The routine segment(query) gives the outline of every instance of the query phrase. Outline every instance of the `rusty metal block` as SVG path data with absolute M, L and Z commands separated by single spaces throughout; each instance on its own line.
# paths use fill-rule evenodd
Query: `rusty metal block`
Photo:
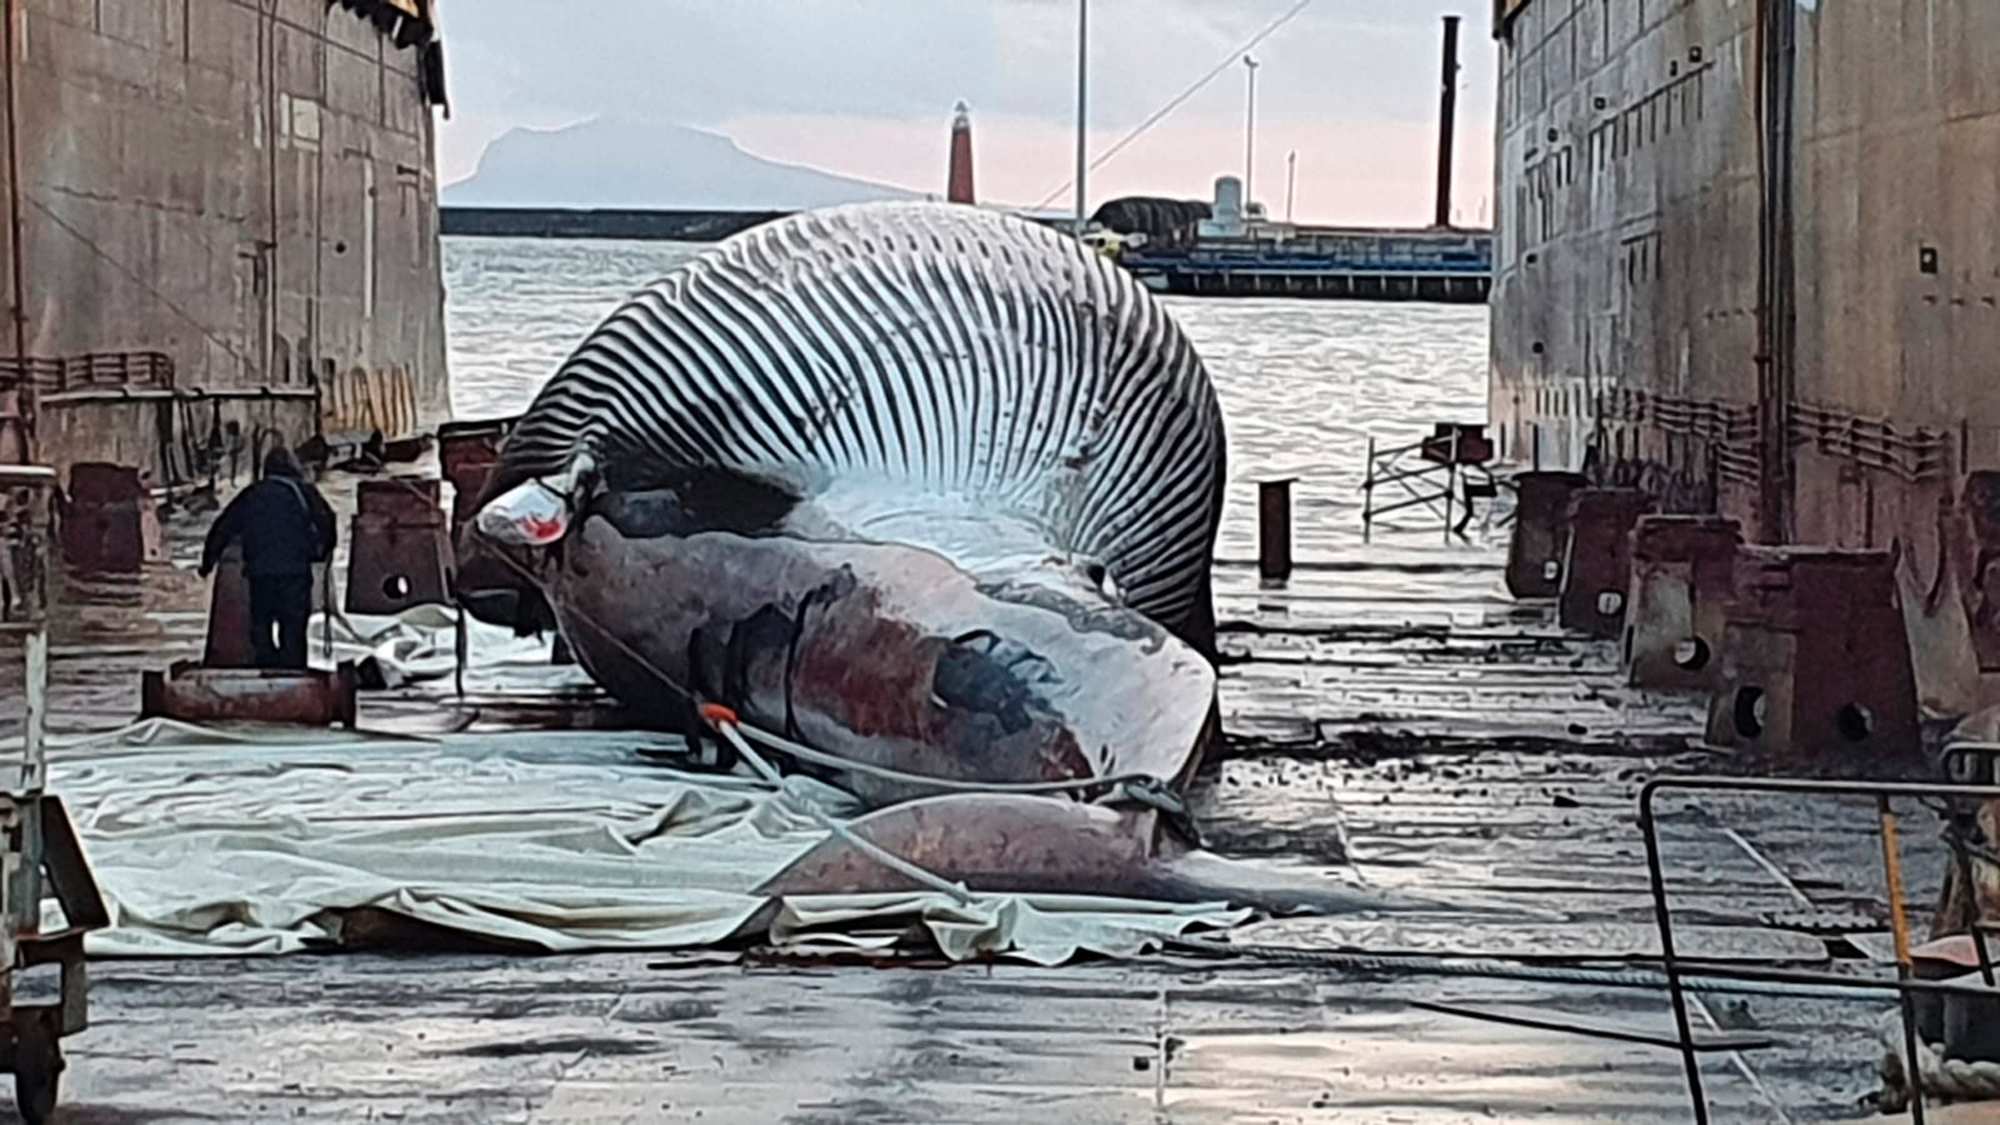
M 137 574 L 142 570 L 147 548 L 144 511 L 148 497 L 137 468 L 98 462 L 85 462 L 72 466 L 68 501 L 62 517 L 61 541 L 66 564 L 84 574 Z
M 1563 556 L 1567 536 L 1569 499 L 1573 493 L 1588 486 L 1588 479 L 1577 473 L 1554 471 L 1528 471 L 1516 475 L 1517 500 L 1505 574 L 1507 589 L 1516 598 L 1554 598 L 1561 590 Z
M 1568 538 L 1562 565 L 1562 581 L 1558 604 L 1558 621 L 1564 628 L 1607 639 L 1621 636 L 1631 576 L 1631 533 L 1639 518 L 1653 510 L 1655 501 L 1640 489 L 1584 488 L 1570 495 L 1568 510 Z
M 206 629 L 203 664 L 211 668 L 249 668 L 255 665 L 255 655 L 251 642 L 249 584 L 244 571 L 240 544 L 232 543 L 224 552 L 211 577 L 211 597 Z
M 162 717 L 188 722 L 249 721 L 324 726 L 336 723 L 352 729 L 357 719 L 357 685 L 354 664 L 343 661 L 334 672 L 205 667 L 189 662 L 178 662 L 165 672 L 149 671 L 142 675 L 141 718 Z
M 1632 686 L 1670 690 L 1712 690 L 1719 679 L 1728 608 L 1733 592 L 1734 561 L 1742 539 L 1738 521 L 1721 517 L 1653 514 L 1641 517 L 1631 533 L 1631 578 L 1623 659 Z
M 1883 769 L 1920 760 L 1916 687 L 1908 640 L 1896 593 L 1893 558 L 1888 552 L 1799 547 L 1780 548 L 1744 547 L 1738 552 L 1725 632 L 1721 678 L 1710 702 L 1707 731 L 1710 743 L 1754 752 L 1797 765 L 1832 765 L 1835 756 Z
M 475 514 L 473 507 L 490 474 L 499 461 L 502 445 L 513 424 L 514 419 L 498 419 L 443 424 L 438 431 L 439 460 L 444 479 L 450 483 L 454 493 L 450 529 L 454 542 L 465 522 Z
M 1434 424 L 1433 433 L 1423 444 L 1419 455 L 1425 460 L 1440 464 L 1485 465 L 1491 461 L 1495 453 L 1493 440 L 1486 434 L 1487 425 L 1479 424 L 1444 422 Z
M 361 482 L 350 538 L 350 560 L 344 607 L 350 613 L 395 614 L 419 604 L 450 604 L 452 552 L 444 514 L 438 504 L 439 485 L 436 480 L 394 479 Z
M 522 627 L 539 616 L 540 595 L 524 577 L 489 549 L 467 540 L 465 526 L 476 513 L 475 505 L 494 467 L 499 463 L 501 448 L 516 419 L 510 418 L 445 424 L 438 430 L 439 456 L 444 477 L 454 490 L 449 536 L 453 552 L 452 598 L 480 620 Z

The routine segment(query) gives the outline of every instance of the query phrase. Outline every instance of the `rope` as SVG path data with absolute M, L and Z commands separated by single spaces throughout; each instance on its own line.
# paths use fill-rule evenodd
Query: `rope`
M 1916 1047 L 1919 1074 L 1927 1105 L 1933 1101 L 1982 1101 L 2000 1099 L 2000 1063 L 1944 1058 L 1939 1046 L 1923 1042 L 1919 1037 Z M 1882 1014 L 1876 1025 L 1876 1035 L 1884 1050 L 1879 1067 L 1885 1086 L 1878 1096 L 1878 1108 L 1887 1113 L 1899 1113 L 1909 1107 L 1910 1091 L 1905 1069 L 1905 1041 L 1900 1009 L 1890 1009 Z
M 891 869 L 931 889 L 946 894 L 963 907 L 973 902 L 972 893 L 961 883 L 954 883 L 892 853 L 857 834 L 845 823 L 827 814 L 811 796 L 795 792 L 791 798 L 821 827 Z M 716 705 L 703 705 L 702 716 L 768 784 L 782 788 L 782 779 L 775 769 L 752 749 L 740 730 L 742 725 L 733 712 Z
M 807 747 L 737 719 L 734 724 L 751 738 L 789 756 L 840 771 L 945 792 L 987 794 L 1043 794 L 1079 792 L 1100 788 L 1113 790 L 1099 798 L 1100 803 L 1130 802 L 1157 810 L 1199 847 L 1199 829 L 1185 801 L 1157 776 L 1135 771 L 1095 777 L 1034 782 L 971 782 L 909 772 L 852 759 Z

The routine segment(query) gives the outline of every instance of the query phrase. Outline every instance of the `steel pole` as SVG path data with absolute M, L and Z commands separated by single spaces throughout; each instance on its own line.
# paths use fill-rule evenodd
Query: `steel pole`
M 22 210 L 23 188 L 21 184 L 18 101 L 19 67 L 18 62 L 17 23 L 25 16 L 17 0 L 4 0 L 4 19 L 4 59 L 0 59 L 0 69 L 4 69 L 5 95 L 3 111 L 5 116 L 11 298 L 12 343 L 18 373 L 17 406 L 23 430 L 23 460 L 31 464 L 38 461 L 35 386 L 26 364 L 27 351 L 26 330 L 27 323 Z
M 1442 229 L 1451 226 L 1454 157 L 1456 94 L 1460 16 L 1450 15 L 1444 17 L 1444 34 L 1440 104 L 1437 178 L 1434 225 Z
M 1254 169 L 1255 73 L 1259 65 L 1253 57 L 1245 54 L 1244 61 L 1247 73 L 1248 85 L 1246 104 L 1246 124 L 1244 186 L 1243 205 L 1246 219 L 1254 199 L 1253 187 Z
M 1285 220 L 1288 224 L 1292 221 L 1296 179 L 1296 165 L 1297 153 L 1294 149 L 1288 154 Z
M 1086 202 L 1087 154 L 1086 150 L 1087 86 L 1088 0 L 1079 0 L 1078 9 L 1077 105 L 1076 113 L 1074 230 L 1080 236 L 1083 232 L 1086 220 Z

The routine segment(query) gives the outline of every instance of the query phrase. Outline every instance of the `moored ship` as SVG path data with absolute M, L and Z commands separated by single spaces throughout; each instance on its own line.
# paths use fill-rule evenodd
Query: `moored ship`
M 258 443 L 415 435 L 449 416 L 435 166 L 435 109 L 445 103 L 443 56 L 432 0 L 217 0 L 42 3 L 10 3 L 4 67 L 7 222 L 0 227 L 11 319 L 0 341 L 0 460 L 37 459 L 61 469 L 88 460 L 138 467 L 157 488 L 189 481 L 230 453 L 247 465 Z

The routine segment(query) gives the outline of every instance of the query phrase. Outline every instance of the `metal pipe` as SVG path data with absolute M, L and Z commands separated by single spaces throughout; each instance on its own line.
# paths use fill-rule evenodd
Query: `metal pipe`
M 26 331 L 27 322 L 20 161 L 19 157 L 18 92 L 20 70 L 17 45 L 18 25 L 24 11 L 16 0 L 5 0 L 4 13 L 5 25 L 0 62 L 6 85 L 4 108 L 7 143 L 7 166 L 11 312 L 14 357 L 21 374 L 17 402 L 24 433 L 24 459 L 31 464 L 39 460 L 35 418 L 35 390 L 32 378 L 26 369 L 27 348 Z
M 280 295 L 280 251 L 282 239 L 278 187 L 279 83 L 278 79 L 277 0 L 269 0 L 264 14 L 265 64 L 265 95 L 268 127 L 266 141 L 267 202 L 270 223 L 269 262 L 266 281 L 264 343 L 257 370 L 259 381 L 268 382 L 274 367 L 274 356 L 278 338 Z M 288 119 L 283 124 L 288 132 L 291 124 Z M 373 207 L 373 200 L 368 200 L 363 205 Z
M 1078 0 L 1077 119 L 1075 145 L 1075 198 L 1074 231 L 1080 236 L 1084 230 L 1086 219 L 1086 180 L 1087 176 L 1086 127 L 1088 0 Z
M 1664 872 L 1650 798 L 1653 789 L 1651 783 L 1641 792 L 1639 819 L 1647 854 L 1651 890 L 1656 922 L 1661 939 L 1662 967 L 1667 977 L 1670 998 L 1683 1059 L 1684 1072 L 1697 1125 L 1707 1125 L 1709 1113 L 1700 1071 L 1700 1061 L 1695 1048 L 1687 1001 L 1680 977 L 1679 963 L 1673 944 L 1670 910 L 1664 880 Z
M 1913 976 L 1907 916 L 1904 907 L 1904 893 L 1896 817 L 1889 796 L 1877 797 L 1877 802 L 1898 978 L 1899 983 L 1908 983 Z M 1914 997 L 1908 990 L 1899 991 L 1899 1009 L 1903 1024 L 1906 1076 L 1909 1086 L 1912 1120 L 1921 1125 L 1925 1119 L 1921 1073 L 1915 1029 Z
M 1435 225 L 1439 227 L 1450 227 L 1453 183 L 1456 92 L 1460 16 L 1447 14 L 1444 19 L 1444 36 L 1440 114 Z
M 1261 578 L 1271 581 L 1282 581 L 1289 577 L 1293 567 L 1291 533 L 1290 478 L 1259 482 L 1259 569 Z
M 46 775 L 46 747 L 49 638 L 46 617 L 42 617 L 25 637 L 26 712 L 24 719 L 22 787 L 26 793 L 35 794 L 43 791 Z
M 1366 456 L 1367 460 L 1363 485 L 1364 499 L 1363 521 L 1364 531 L 1364 543 L 1369 542 L 1372 534 L 1372 522 L 1375 515 L 1373 504 L 1373 494 L 1376 484 L 1377 458 L 1375 437 L 1371 436 L 1367 440 Z

